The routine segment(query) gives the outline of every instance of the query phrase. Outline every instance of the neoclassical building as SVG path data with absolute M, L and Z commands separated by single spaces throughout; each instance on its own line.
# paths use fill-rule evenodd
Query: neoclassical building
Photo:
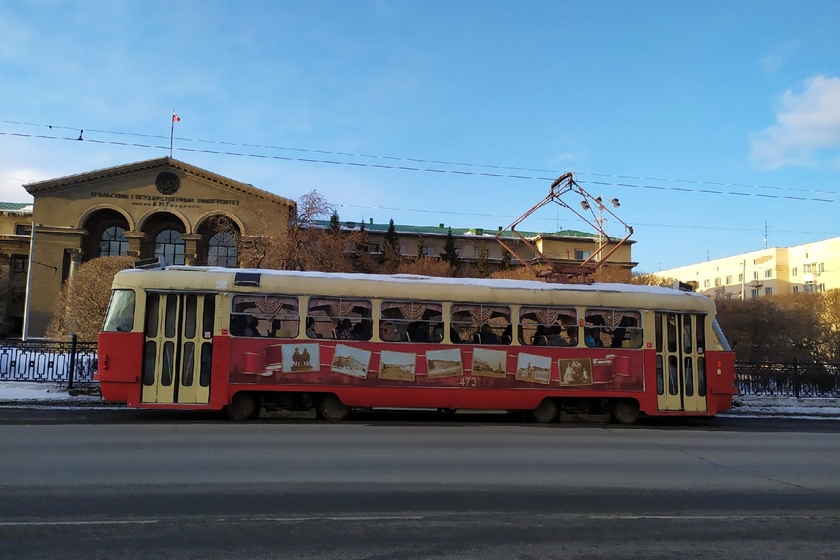
M 32 241 L 32 276 L 28 336 L 41 337 L 52 317 L 54 301 L 62 285 L 80 263 L 96 257 L 125 255 L 139 258 L 162 257 L 167 264 L 238 266 L 237 241 L 265 235 L 267 222 L 273 232 L 286 228 L 296 212 L 296 202 L 232 179 L 227 178 L 169 157 L 164 157 L 23 185 L 34 200 L 32 204 L 0 202 L 0 337 L 21 335 L 30 247 Z M 598 248 L 599 235 L 567 230 L 550 233 L 522 233 L 540 252 L 557 264 L 576 264 L 588 259 Z M 504 264 L 506 255 L 495 237 L 503 228 L 451 228 L 463 265 L 474 268 L 484 259 L 494 271 Z M 437 226 L 396 225 L 402 258 L 415 260 L 421 239 L 424 255 L 437 259 L 443 251 L 449 228 L 441 223 Z M 364 223 L 369 242 L 368 251 L 375 256 L 381 254 L 388 224 Z M 523 259 L 537 264 L 537 254 L 509 232 L 503 231 L 505 241 Z M 620 246 L 610 259 L 610 264 L 632 271 L 631 241 Z M 362 222 L 342 222 L 343 231 L 360 231 Z M 316 227 L 329 227 L 329 221 L 311 223 Z M 620 240 L 610 239 L 606 252 Z M 34 222 L 34 238 L 29 237 Z
M 237 266 L 237 236 L 249 237 L 252 226 L 270 219 L 275 227 L 284 228 L 295 213 L 295 203 L 290 200 L 168 157 L 164 157 L 28 184 L 24 187 L 33 198 L 31 221 L 18 231 L 28 235 L 31 223 L 35 224 L 28 335 L 36 337 L 43 334 L 52 316 L 52 306 L 63 282 L 71 275 L 74 267 L 85 260 L 102 256 L 125 255 L 143 258 L 160 256 L 169 264 L 211 264 Z

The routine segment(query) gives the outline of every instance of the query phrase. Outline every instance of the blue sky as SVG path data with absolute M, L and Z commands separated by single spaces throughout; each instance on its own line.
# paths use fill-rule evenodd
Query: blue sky
M 635 228 L 633 254 L 639 272 L 650 272 L 753 250 L 767 246 L 789 246 L 840 235 L 840 1 L 609 2 L 390 1 L 227 2 L 223 1 L 11 1 L 0 3 L 0 201 L 29 201 L 24 183 L 168 155 L 172 109 L 183 119 L 175 124 L 173 157 L 292 199 L 315 189 L 336 206 L 343 220 L 492 228 L 506 226 L 545 196 L 553 179 L 570 170 L 592 195 L 621 199 L 618 217 Z M 519 229 L 550 231 L 587 227 L 574 216 L 550 206 L 537 213 Z M 620 224 L 606 222 L 607 233 L 624 236 Z

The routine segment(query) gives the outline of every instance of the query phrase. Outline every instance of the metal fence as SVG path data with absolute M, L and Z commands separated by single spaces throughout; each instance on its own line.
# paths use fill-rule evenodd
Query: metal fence
M 97 346 L 95 342 L 76 342 L 75 337 L 71 342 L 38 340 L 25 342 L 8 340 L 0 344 L 0 381 L 56 382 L 65 384 L 71 388 L 75 385 L 94 385 L 93 376 L 97 369 Z
M 741 395 L 793 397 L 813 397 L 836 398 L 840 397 L 840 364 L 788 363 L 769 363 L 737 362 L 736 367 L 736 387 Z

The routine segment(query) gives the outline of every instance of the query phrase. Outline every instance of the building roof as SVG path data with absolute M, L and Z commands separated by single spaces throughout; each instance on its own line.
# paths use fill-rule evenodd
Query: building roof
M 450 228 L 442 224 L 435 226 L 422 226 L 398 224 L 394 224 L 396 234 L 402 234 L 432 236 L 446 236 Z M 578 238 L 597 239 L 599 235 L 572 230 L 564 230 L 557 232 L 548 233 L 542 232 L 533 232 L 517 231 L 524 237 L 533 239 L 538 237 L 549 238 Z M 469 228 L 456 228 L 451 228 L 453 236 L 460 237 L 474 236 L 479 237 L 495 237 L 498 233 L 499 229 Z M 374 233 L 386 233 L 390 225 L 365 222 L 360 223 L 350 221 L 346 221 L 341 224 L 343 229 L 350 230 L 357 230 L 363 225 L 366 231 Z M 312 220 L 313 225 L 320 227 L 329 227 L 330 222 L 326 220 Z M 514 233 L 505 229 L 502 233 L 502 238 L 515 238 Z
M 33 209 L 33 204 L 30 202 L 25 203 L 5 202 L 0 202 L 0 211 L 9 212 L 32 213 Z

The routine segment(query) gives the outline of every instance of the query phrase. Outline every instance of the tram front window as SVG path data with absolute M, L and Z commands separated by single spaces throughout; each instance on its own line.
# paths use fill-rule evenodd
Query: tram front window
M 134 323 L 135 301 L 135 293 L 131 290 L 113 290 L 110 302 L 102 330 L 106 332 L 127 332 L 132 330 Z

